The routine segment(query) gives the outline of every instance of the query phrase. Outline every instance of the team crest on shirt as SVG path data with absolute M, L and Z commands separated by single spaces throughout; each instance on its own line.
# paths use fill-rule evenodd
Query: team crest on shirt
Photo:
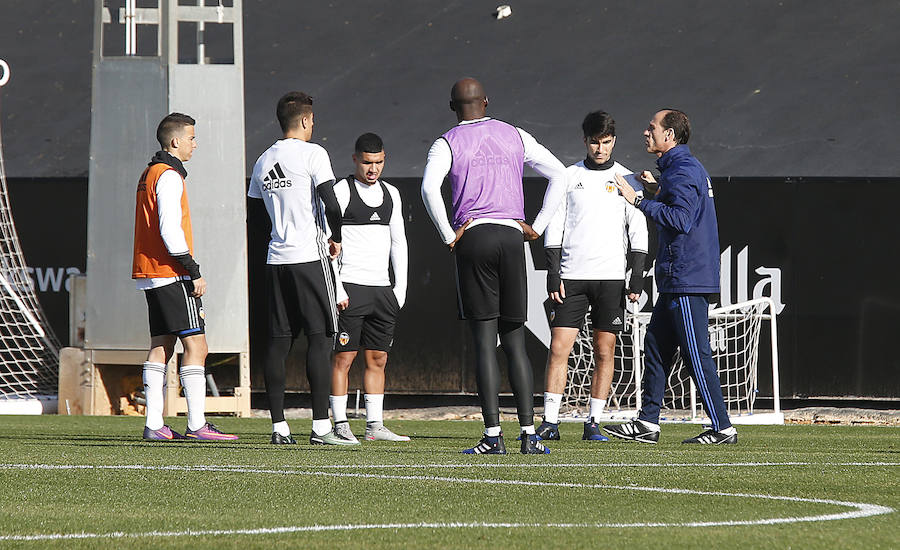
M 340 345 L 344 346 L 348 343 L 350 339 L 350 335 L 346 332 L 341 332 L 339 336 L 339 341 Z
M 609 182 L 606 182 L 605 188 L 608 193 L 613 193 L 615 190 L 615 186 L 613 182 L 611 181 L 607 181 Z

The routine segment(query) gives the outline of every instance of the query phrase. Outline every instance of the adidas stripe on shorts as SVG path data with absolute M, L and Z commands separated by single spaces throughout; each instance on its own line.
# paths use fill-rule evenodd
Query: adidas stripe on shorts
M 391 286 L 375 286 L 359 285 L 345 282 L 344 286 L 349 298 L 349 307 L 339 313 L 339 330 L 334 349 L 339 352 L 355 351 L 362 347 L 369 350 L 390 351 L 392 345 L 397 316 L 400 308 Z
M 152 337 L 171 334 L 178 336 L 189 336 L 205 333 L 204 312 L 200 298 L 191 296 L 193 289 L 193 282 L 189 280 L 180 280 L 164 286 L 149 289 L 144 291 L 148 306 L 150 333 Z
M 487 223 L 466 229 L 454 249 L 458 289 L 458 302 L 460 319 L 483 320 L 498 318 L 511 322 L 525 322 L 527 318 L 527 282 L 525 266 L 525 250 L 521 231 L 508 226 Z
M 318 261 L 293 264 L 266 264 L 266 289 L 269 312 L 269 335 L 277 337 L 290 336 L 296 338 L 301 330 L 307 335 L 324 333 L 329 336 L 335 334 L 337 327 L 337 317 L 335 291 L 335 281 L 330 262 Z
M 550 314 L 551 327 L 581 328 L 590 306 L 592 329 L 615 333 L 621 332 L 624 326 L 625 312 L 625 280 L 570 280 L 562 279 L 566 296 L 561 304 L 553 302 Z

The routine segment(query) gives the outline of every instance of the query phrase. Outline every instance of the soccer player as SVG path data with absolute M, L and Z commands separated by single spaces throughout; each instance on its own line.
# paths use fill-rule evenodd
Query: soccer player
M 307 337 L 306 372 L 312 396 L 313 419 L 310 443 L 338 445 L 349 444 L 333 432 L 328 413 L 331 353 L 333 336 L 337 328 L 337 308 L 346 308 L 347 300 L 331 262 L 340 252 L 341 235 L 340 212 L 333 190 L 334 178 L 328 154 L 321 145 L 310 143 L 313 131 L 313 98 L 302 92 L 288 92 L 278 102 L 275 112 L 284 136 L 260 156 L 253 169 L 248 196 L 262 199 L 272 223 L 266 270 L 266 288 L 269 311 L 269 341 L 264 354 L 265 381 L 273 426 L 271 444 L 296 444 L 284 416 L 285 362 L 293 341 L 302 330 Z M 331 237 L 326 241 L 326 228 L 331 228 Z
M 657 194 L 652 199 L 639 196 L 621 176 L 617 175 L 617 186 L 624 198 L 657 224 L 659 239 L 659 250 L 655 271 L 656 284 L 660 294 L 654 307 L 644 340 L 645 368 L 642 384 L 642 404 L 637 420 L 623 424 L 604 426 L 606 433 L 623 439 L 656 444 L 660 434 L 659 417 L 666 382 L 677 348 L 689 368 L 711 421 L 713 428 L 682 442 L 692 444 L 737 444 L 737 433 L 730 421 L 724 402 L 716 366 L 711 354 L 708 330 L 709 295 L 720 292 L 720 253 L 713 190 L 709 176 L 702 164 L 692 155 L 687 145 L 691 132 L 689 119 L 682 111 L 665 109 L 656 113 L 643 133 L 648 152 L 657 155 L 657 165 L 661 172 Z M 643 171 L 640 178 L 647 183 L 657 183 L 649 171 Z
M 524 454 L 550 453 L 535 434 L 533 422 L 533 372 L 525 350 L 524 322 L 527 318 L 527 286 L 523 240 L 534 240 L 545 229 L 565 193 L 565 168 L 559 160 L 524 130 L 486 116 L 488 100 L 481 84 L 476 79 L 466 78 L 455 83 L 451 91 L 450 108 L 456 113 L 458 124 L 435 141 L 429 150 L 422 187 L 425 206 L 443 241 L 455 255 L 460 318 L 466 320 L 474 340 L 476 363 L 476 377 L 485 427 L 484 437 L 473 447 L 462 451 L 467 454 L 506 454 L 499 419 L 499 369 L 496 356 L 498 334 L 507 359 L 509 379 L 516 398 L 518 417 L 522 434 L 520 451 Z M 550 180 L 544 199 L 544 204 L 531 227 L 524 222 L 523 164 L 527 164 Z M 440 189 L 448 173 L 451 186 L 452 226 L 447 215 Z
M 630 170 L 613 160 L 612 153 L 616 141 L 615 122 L 607 112 L 595 111 L 585 117 L 582 124 L 586 158 L 568 168 L 566 197 L 545 233 L 545 249 L 548 265 L 547 289 L 553 304 L 551 312 L 551 340 L 547 363 L 544 403 L 545 412 L 544 421 L 536 431 L 541 439 L 559 439 L 558 420 L 559 408 L 567 377 L 568 359 L 589 307 L 591 312 L 595 367 L 592 380 L 589 417 L 584 426 L 583 441 L 607 441 L 597 423 L 606 404 L 614 372 L 614 353 L 617 335 L 623 329 L 625 316 L 625 296 L 634 303 L 641 295 L 643 283 L 643 269 L 648 247 L 648 236 L 645 217 L 620 195 L 615 185 L 615 176 L 632 174 Z M 631 268 L 631 276 L 626 288 L 626 266 Z
M 133 266 L 132 278 L 136 280 L 136 288 L 143 291 L 148 305 L 151 342 L 149 352 L 142 371 L 146 402 L 146 417 L 143 439 L 151 440 L 191 439 L 205 441 L 239 439 L 236 435 L 223 433 L 205 419 L 206 380 L 204 367 L 208 349 L 205 334 L 204 314 L 201 300 L 207 285 L 193 256 L 192 227 L 185 180 L 187 176 L 183 163 L 188 161 L 197 147 L 195 136 L 195 120 L 186 114 L 170 113 L 159 123 L 156 134 L 161 150 L 155 153 L 138 181 L 135 215 Z M 187 403 L 187 430 L 183 436 L 163 423 L 164 392 L 167 364 L 173 355 L 176 339 L 180 339 L 185 350 L 179 375 Z
M 382 138 L 373 133 L 365 133 L 356 140 L 353 158 L 355 172 L 335 185 L 334 191 L 342 213 L 342 251 L 338 262 L 341 279 L 351 304 L 339 314 L 339 329 L 332 366 L 332 393 L 330 400 L 337 436 L 354 443 L 358 443 L 347 422 L 347 403 L 348 373 L 360 347 L 365 348 L 366 367 L 364 377 L 366 419 L 365 440 L 409 441 L 409 437 L 396 434 L 383 425 L 383 409 L 386 363 L 391 346 L 397 316 L 406 299 L 408 255 L 401 200 L 397 188 L 380 179 L 384 167 L 385 155 Z M 393 288 L 390 283 L 389 266 L 393 268 L 395 280 Z

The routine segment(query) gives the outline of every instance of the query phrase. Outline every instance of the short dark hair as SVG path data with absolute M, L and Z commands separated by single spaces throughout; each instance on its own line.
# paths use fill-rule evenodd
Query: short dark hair
M 304 92 L 296 91 L 292 91 L 287 93 L 279 99 L 276 110 L 276 115 L 282 131 L 286 132 L 296 127 L 302 117 L 312 113 L 313 98 Z
M 673 129 L 676 142 L 679 144 L 687 144 L 689 140 L 691 132 L 690 122 L 687 116 L 684 112 L 674 109 L 664 109 L 664 111 L 668 111 L 661 120 L 663 129 Z
M 157 140 L 163 149 L 167 148 L 174 137 L 182 132 L 184 127 L 189 126 L 194 126 L 196 123 L 195 119 L 185 114 L 173 112 L 162 119 L 157 128 L 156 135 Z
M 369 132 L 370 133 L 365 133 L 358 137 L 355 143 L 355 154 L 368 153 L 378 153 L 384 150 L 382 139 L 376 134 Z
M 604 111 L 601 110 L 588 113 L 584 119 L 582 125 L 583 134 L 585 138 L 596 136 L 604 137 L 609 136 L 615 137 L 615 121 L 609 114 Z

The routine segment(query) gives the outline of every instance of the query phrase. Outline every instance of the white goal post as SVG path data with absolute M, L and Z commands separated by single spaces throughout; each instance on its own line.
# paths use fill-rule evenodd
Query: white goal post
M 778 372 L 777 326 L 774 303 L 770 298 L 763 297 L 709 310 L 709 332 L 713 358 L 716 362 L 726 406 L 733 424 L 783 424 L 784 416 L 780 407 Z M 644 364 L 643 342 L 651 313 L 627 311 L 624 331 L 618 335 L 615 356 L 615 372 L 604 420 L 628 420 L 636 417 L 641 401 L 641 383 Z M 575 344 L 569 362 L 568 379 L 561 410 L 565 419 L 583 419 L 587 416 L 594 363 L 589 314 Z M 667 381 L 661 416 L 662 422 L 709 422 L 697 394 L 694 382 L 677 353 Z M 769 341 L 764 352 L 771 357 L 773 410 L 757 411 L 754 406 L 758 392 L 758 369 L 762 328 L 768 322 Z
M 36 296 L 34 287 L 28 275 L 10 207 L 2 148 L 0 139 L 0 414 L 39 414 L 46 410 L 56 411 L 55 397 L 57 389 L 59 343 L 52 331 Z M 0 59 L 0 88 L 9 79 L 9 66 Z

